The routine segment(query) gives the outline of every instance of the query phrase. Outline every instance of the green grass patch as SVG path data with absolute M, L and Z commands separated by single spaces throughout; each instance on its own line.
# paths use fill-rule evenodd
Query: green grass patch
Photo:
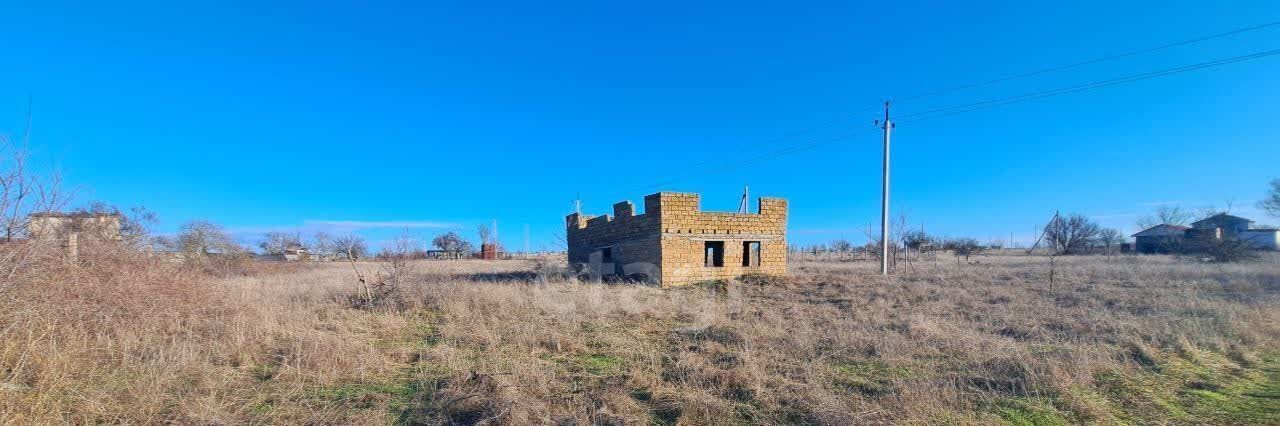
M 435 392 L 450 375 L 450 371 L 445 367 L 428 363 L 418 363 L 403 370 L 401 374 L 378 380 L 340 383 L 326 386 L 317 386 L 306 389 L 303 394 L 304 398 L 343 407 L 349 411 L 384 409 L 398 417 L 414 411 Z
M 267 381 L 275 377 L 279 370 L 279 365 L 271 363 L 273 364 L 257 364 L 250 368 L 249 372 L 252 377 L 260 381 Z
M 435 346 L 440 342 L 441 336 L 439 324 L 443 321 L 439 312 L 430 310 L 419 310 L 410 316 L 408 325 L 404 331 L 394 338 L 380 339 L 374 342 L 374 346 L 381 349 L 395 349 L 399 348 L 418 349 L 425 349 Z
M 586 373 L 598 376 L 613 376 L 620 375 L 624 370 L 623 361 L 616 357 L 599 353 L 591 353 L 593 354 L 580 355 L 570 358 L 574 364 L 582 369 Z
M 834 385 L 839 388 L 869 396 L 881 396 L 892 392 L 894 379 L 908 377 L 910 372 L 907 368 L 899 366 L 892 366 L 879 362 L 844 362 L 831 364 L 835 373 Z
M 393 407 L 407 400 L 413 396 L 416 389 L 410 382 L 388 381 L 384 382 L 364 382 L 346 383 L 309 388 L 304 394 L 310 399 L 340 404 L 353 409 L 368 409 L 384 404 L 389 407 Z
M 566 373 L 570 380 L 580 387 L 594 387 L 606 382 L 615 382 L 626 375 L 626 366 L 624 360 L 618 357 L 598 352 L 578 354 L 562 354 L 543 356 L 547 360 Z
M 1011 398 L 1002 400 L 994 404 L 991 410 L 1010 425 L 1023 426 L 1052 426 L 1072 424 L 1065 413 L 1059 410 L 1047 401 L 1024 398 Z
M 1264 357 L 1262 362 L 1250 368 L 1242 368 L 1234 364 L 1225 355 L 1207 351 L 1196 351 L 1179 356 L 1166 354 L 1158 371 L 1142 370 L 1135 372 L 1111 372 L 1097 376 L 1098 387 L 1106 397 L 1112 414 L 1126 422 L 1137 423 L 1221 424 L 1280 424 L 1280 356 Z
M 250 404 L 248 408 L 251 413 L 257 416 L 262 416 L 271 413 L 278 405 L 277 401 L 271 399 L 259 401 Z

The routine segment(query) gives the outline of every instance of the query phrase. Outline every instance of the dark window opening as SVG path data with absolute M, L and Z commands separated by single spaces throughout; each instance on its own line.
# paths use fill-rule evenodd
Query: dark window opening
M 704 263 L 706 267 L 724 267 L 724 241 L 707 241 L 705 244 L 705 256 Z
M 756 267 L 760 266 L 760 261 L 761 243 L 757 241 L 743 241 L 743 251 L 742 266 L 747 267 Z
M 614 261 L 612 253 L 612 247 L 605 247 L 601 249 L 602 256 L 602 263 L 613 263 Z

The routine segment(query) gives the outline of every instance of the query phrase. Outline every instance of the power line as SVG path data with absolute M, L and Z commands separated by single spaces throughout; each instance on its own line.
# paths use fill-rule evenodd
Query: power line
M 941 118 L 948 116 L 1050 97 L 1170 75 L 1276 55 L 1280 53 L 1280 48 L 1251 54 L 1205 62 L 1066 87 L 929 110 L 900 116 L 902 124 Z M 1030 72 L 902 98 L 898 101 L 916 99 L 951 91 L 960 90 L 1082 66 L 1194 43 L 1279 25 L 1280 21 L 1268 23 L 1163 45 Z M 876 130 L 871 128 L 862 131 L 847 129 L 829 137 L 787 146 L 772 152 L 729 163 L 713 168 L 667 180 L 638 189 L 643 190 L 662 187 L 669 184 L 689 179 L 718 173 L 743 166 L 800 152 L 836 141 L 843 137 L 858 135 Z M 810 129 L 800 133 L 808 133 L 814 130 Z
M 1050 67 L 1028 72 L 940 89 L 900 98 L 892 99 L 896 103 L 920 99 L 954 92 L 1033 76 L 1129 57 L 1196 43 L 1280 25 L 1280 21 L 1273 21 L 1267 23 L 1185 40 L 1170 43 L 1153 47 L 1129 51 L 1063 65 Z
M 919 112 L 900 116 L 898 123 L 917 122 L 1016 103 L 1148 79 L 1266 57 L 1280 54 L 1280 48 L 1236 57 L 1222 59 L 1145 73 L 1087 83 L 1068 87 L 1036 92 Z M 836 141 L 842 137 L 869 133 L 877 129 L 869 128 L 862 131 L 847 130 L 829 137 L 788 146 L 769 153 L 740 160 L 714 168 L 660 182 L 640 189 L 647 189 L 664 186 L 675 182 L 717 173 L 754 163 L 796 153 Z
M 818 146 L 837 141 L 841 137 L 867 133 L 876 129 L 870 128 L 859 131 L 847 129 L 839 133 L 823 139 L 813 140 L 804 143 L 787 146 L 775 151 L 761 155 L 748 158 L 703 171 L 671 179 L 639 189 L 647 189 L 661 187 L 675 182 L 717 173 L 742 166 L 779 157 L 814 148 Z
M 978 87 L 1045 74 L 1084 66 L 1163 50 L 1273 27 L 1280 25 L 1280 20 L 1213 34 L 1120 53 L 1052 67 L 936 90 L 905 97 L 890 99 L 895 103 L 915 100 Z M 721 166 L 715 169 L 661 182 L 657 184 L 636 189 L 643 190 L 663 186 L 679 180 L 716 173 L 742 165 L 750 164 L 807 149 L 832 141 L 828 140 L 804 145 L 795 151 L 766 155 Z M 773 137 L 755 146 L 785 141 L 789 138 L 809 134 L 849 118 L 852 114 L 842 114 L 830 119 L 818 122 L 817 126 L 802 130 L 791 136 Z M 902 116 L 908 122 L 920 121 L 920 119 L 911 120 L 910 117 L 937 112 L 944 109 L 955 109 L 973 106 L 973 104 L 926 111 Z M 712 163 L 705 161 L 686 166 L 693 168 L 702 167 Z M 929 118 L 941 118 L 952 114 L 947 114 Z M 995 102 L 1000 100 L 982 102 Z
M 957 114 L 1022 102 L 1116 85 L 1182 73 L 1206 68 L 1268 57 L 1280 54 L 1280 49 L 1274 49 L 1240 56 L 1215 60 L 1189 65 L 1109 79 L 1096 81 L 1068 87 L 1034 92 L 1024 94 L 929 110 L 900 116 L 901 122 L 913 122 L 944 117 Z

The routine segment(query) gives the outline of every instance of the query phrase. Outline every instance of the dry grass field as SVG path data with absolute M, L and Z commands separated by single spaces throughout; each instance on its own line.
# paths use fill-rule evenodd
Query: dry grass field
M 348 300 L 358 287 L 350 264 L 254 265 L 231 272 L 205 271 L 128 252 L 102 251 L 77 262 L 40 261 L 6 279 L 0 309 L 0 418 L 4 423 L 359 424 L 775 424 L 936 423 L 959 424 L 1269 424 L 1280 424 L 1280 265 L 1274 261 L 1224 265 L 1182 262 L 1166 257 L 1058 257 L 1052 289 L 1044 257 L 980 256 L 965 264 L 950 258 L 900 265 L 897 276 L 877 277 L 870 262 L 792 261 L 789 278 L 756 277 L 671 290 L 639 286 L 576 283 L 562 276 L 562 264 L 524 261 L 422 261 L 410 264 L 399 288 L 377 309 L 357 309 Z M 379 264 L 361 263 L 358 267 L 370 274 Z

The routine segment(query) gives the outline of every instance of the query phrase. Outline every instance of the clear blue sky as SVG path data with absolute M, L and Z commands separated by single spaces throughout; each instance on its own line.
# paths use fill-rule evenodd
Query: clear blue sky
M 0 69 L 0 132 L 21 136 L 28 93 L 35 99 L 32 145 L 35 163 L 58 168 L 82 201 L 103 200 L 122 206 L 144 205 L 162 216 L 158 231 L 171 232 L 184 221 L 202 217 L 225 225 L 247 243 L 266 230 L 356 230 L 377 244 L 404 228 L 426 237 L 451 227 L 474 239 L 474 225 L 497 218 L 505 245 L 519 249 L 524 225 L 530 225 L 534 249 L 552 245 L 577 193 L 588 213 L 608 213 L 611 203 L 662 190 L 701 192 L 705 209 L 734 209 L 743 183 L 759 194 L 791 199 L 791 239 L 803 244 L 840 238 L 860 241 L 879 210 L 879 136 L 868 130 L 881 100 L 1280 20 L 1280 2 L 1203 2 L 1010 2 L 971 4 L 908 2 L 750 4 L 745 2 L 407 3 L 125 2 L 94 5 L 9 1 L 3 8 L 0 41 L 7 59 Z M 1085 214 L 1132 233 L 1134 218 L 1167 201 L 1195 207 L 1233 202 L 1238 213 L 1275 224 L 1253 208 L 1280 165 L 1280 56 L 901 126 L 894 134 L 894 209 L 937 234 L 1025 240 L 1056 209 Z M 1280 26 L 1202 43 L 898 105 L 895 112 L 911 112 L 1280 48 Z M 810 140 L 835 139 L 816 148 L 703 176 L 689 174 Z

